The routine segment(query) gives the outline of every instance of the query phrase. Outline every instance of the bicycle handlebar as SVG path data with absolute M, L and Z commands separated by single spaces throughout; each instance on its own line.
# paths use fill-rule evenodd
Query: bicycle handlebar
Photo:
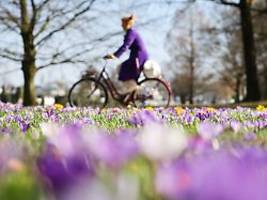
M 108 60 L 107 56 L 103 56 L 102 59 L 107 60 Z

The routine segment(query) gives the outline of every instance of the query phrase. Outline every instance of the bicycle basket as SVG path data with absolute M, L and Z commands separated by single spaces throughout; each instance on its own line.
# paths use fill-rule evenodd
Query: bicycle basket
M 84 71 L 82 75 L 82 78 L 85 78 L 95 76 L 97 73 L 98 72 L 94 69 L 90 69 L 85 71 Z

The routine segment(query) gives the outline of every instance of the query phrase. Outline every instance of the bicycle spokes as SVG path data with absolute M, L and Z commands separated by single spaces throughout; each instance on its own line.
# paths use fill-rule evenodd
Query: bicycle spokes
M 98 107 L 103 107 L 106 105 L 108 96 L 105 87 L 99 82 L 92 78 L 93 79 L 82 79 L 73 85 L 73 86 L 70 91 L 69 96 L 69 101 L 72 106 L 80 106 L 85 107 L 83 106 Z
M 151 106 L 168 106 L 170 101 L 170 92 L 167 86 L 164 81 L 162 81 L 159 79 L 147 79 L 140 83 L 140 86 L 136 96 L 135 103 L 135 104 L 138 107 Z

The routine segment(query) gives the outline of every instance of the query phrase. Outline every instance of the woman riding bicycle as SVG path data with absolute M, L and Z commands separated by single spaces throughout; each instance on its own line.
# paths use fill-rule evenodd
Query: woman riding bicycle
M 138 33 L 133 27 L 136 19 L 134 15 L 122 18 L 122 26 L 125 32 L 126 32 L 122 46 L 112 54 L 108 54 L 103 58 L 110 59 L 118 58 L 129 49 L 130 51 L 130 57 L 119 66 L 119 74 L 118 78 L 122 83 L 124 91 L 118 93 L 117 88 L 115 88 L 107 72 L 105 71 L 106 65 L 102 68 L 101 73 L 94 76 L 86 76 L 74 83 L 70 90 L 68 97 L 71 106 L 98 106 L 102 108 L 106 106 L 108 102 L 109 96 L 123 105 L 127 105 L 131 104 L 137 107 L 152 106 L 162 106 L 166 107 L 169 105 L 171 97 L 171 91 L 167 83 L 159 77 L 160 70 L 155 70 L 160 67 L 152 60 L 148 60 L 148 54 L 143 42 L 143 41 Z M 139 76 L 142 71 L 144 72 L 144 77 L 142 80 L 138 80 Z
M 148 59 L 148 54 L 142 39 L 138 33 L 133 27 L 134 24 L 137 18 L 133 15 L 125 17 L 121 18 L 122 23 L 122 27 L 123 29 L 126 33 L 124 37 L 124 41 L 122 46 L 116 51 L 112 54 L 108 54 L 103 58 L 110 59 L 119 58 L 123 53 L 130 49 L 130 55 L 128 59 L 122 63 L 119 67 L 119 75 L 118 79 L 123 82 L 123 84 L 125 87 L 123 93 L 128 94 L 132 92 L 137 89 L 137 83 L 136 83 L 143 69 L 144 64 Z

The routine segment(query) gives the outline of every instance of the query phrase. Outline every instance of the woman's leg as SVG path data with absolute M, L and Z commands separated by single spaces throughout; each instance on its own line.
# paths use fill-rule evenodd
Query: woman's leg
M 130 93 L 131 92 L 139 88 L 138 87 L 138 86 L 135 80 L 131 79 L 132 80 L 122 81 L 118 81 L 117 87 L 119 92 L 122 94 Z
M 135 80 L 133 79 L 130 80 L 124 81 L 120 81 L 120 90 L 119 90 L 121 94 L 125 94 L 123 96 L 123 102 L 126 103 L 128 102 L 131 97 L 132 93 L 132 92 L 136 91 L 136 94 L 138 90 L 138 86 Z
M 119 75 L 119 73 L 121 69 L 122 64 L 120 64 L 116 67 L 115 72 L 116 76 L 117 74 L 117 79 Z
M 138 86 L 135 80 L 133 79 L 125 81 L 124 81 L 123 85 L 124 83 L 124 93 L 128 93 L 132 92 L 136 90 Z

